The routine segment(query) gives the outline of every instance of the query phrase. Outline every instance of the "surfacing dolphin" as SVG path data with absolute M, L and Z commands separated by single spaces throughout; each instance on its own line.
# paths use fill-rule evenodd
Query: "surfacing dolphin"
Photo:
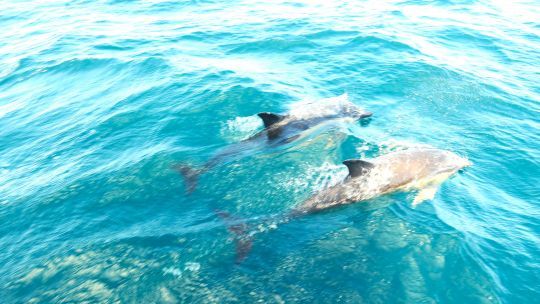
M 398 191 L 404 191 L 419 190 L 413 202 L 413 207 L 426 200 L 433 199 L 440 184 L 463 168 L 472 165 L 468 160 L 448 151 L 431 148 L 413 148 L 383 155 L 368 161 L 357 159 L 346 160 L 342 163 L 348 167 L 349 175 L 340 183 L 317 193 L 290 212 L 292 216 L 312 213 L 333 207 L 367 200 L 385 194 Z
M 177 165 L 173 167 L 184 176 L 187 194 L 195 190 L 199 176 L 219 164 L 226 163 L 267 147 L 272 147 L 290 143 L 304 136 L 316 127 L 328 122 L 338 120 L 342 120 L 351 122 L 363 118 L 369 117 L 373 114 L 361 108 L 349 101 L 346 94 L 333 98 L 331 98 L 316 102 L 303 102 L 295 104 L 293 108 L 288 113 L 282 114 L 277 114 L 266 112 L 257 114 L 262 120 L 264 125 L 264 129 L 252 136 L 237 143 L 229 145 L 217 153 L 200 168 L 196 169 L 185 165 Z
M 414 207 L 423 201 L 433 199 L 440 184 L 463 168 L 472 165 L 468 160 L 448 151 L 431 148 L 412 148 L 405 150 L 389 153 L 370 160 L 351 159 L 343 162 L 348 168 L 349 174 L 344 180 L 337 184 L 318 192 L 285 215 L 278 218 L 269 218 L 271 225 L 282 224 L 299 217 L 342 205 L 365 201 L 381 195 L 399 191 L 406 191 L 419 190 L 413 202 Z M 236 230 L 228 229 L 235 234 L 237 257 L 237 263 L 241 262 L 247 255 L 252 246 L 252 240 L 255 232 L 250 233 L 246 223 L 231 220 L 231 216 L 224 212 L 220 212 L 220 217 L 234 223 L 227 226 L 236 228 Z

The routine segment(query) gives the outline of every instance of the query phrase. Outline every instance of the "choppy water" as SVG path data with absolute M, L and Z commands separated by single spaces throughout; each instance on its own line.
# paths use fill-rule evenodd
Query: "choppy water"
M 335 5 L 325 1 L 0 1 L 0 204 L 0 295 L 3 303 L 92 302 L 254 302 L 475 303 L 530 303 L 540 298 L 540 120 L 540 11 L 538 2 L 478 1 L 345 1 Z M 257 234 L 251 253 L 243 263 L 235 265 L 234 242 L 214 209 L 221 209 L 248 220 L 283 213 L 305 200 L 315 191 L 344 177 L 343 159 L 354 157 L 373 157 L 400 147 L 421 144 L 449 150 L 469 158 L 475 165 L 444 183 L 433 201 L 412 209 L 412 193 L 395 194 L 296 220 Z M 202 164 L 222 147 L 253 134 L 263 126 L 255 114 L 264 111 L 284 112 L 296 102 L 340 96 L 345 93 L 351 101 L 376 113 L 370 122 L 326 127 L 291 145 L 250 154 L 205 173 L 192 196 L 185 196 L 182 178 L 170 168 L 178 162 Z

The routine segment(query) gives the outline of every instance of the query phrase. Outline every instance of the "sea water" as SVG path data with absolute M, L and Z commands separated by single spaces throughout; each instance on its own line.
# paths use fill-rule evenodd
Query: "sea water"
M 233 302 L 296 303 L 534 303 L 540 296 L 540 9 L 537 1 L 111 1 L 4 1 L 0 1 L 0 292 L 1 303 L 226 303 Z M 443 183 L 434 199 L 412 208 L 415 193 L 397 193 L 283 223 L 261 220 L 283 215 L 322 188 L 338 182 L 348 174 L 341 162 L 349 158 L 369 158 L 420 144 L 448 150 L 467 158 L 474 164 Z M 369 121 L 328 123 L 289 145 L 259 150 L 228 160 L 202 175 L 195 191 L 187 196 L 181 175 L 171 168 L 182 163 L 198 168 L 225 146 L 249 137 L 263 128 L 257 112 L 313 111 L 312 104 L 342 97 L 374 113 Z M 253 247 L 242 263 L 235 263 L 235 238 L 216 210 L 227 213 L 253 235 Z

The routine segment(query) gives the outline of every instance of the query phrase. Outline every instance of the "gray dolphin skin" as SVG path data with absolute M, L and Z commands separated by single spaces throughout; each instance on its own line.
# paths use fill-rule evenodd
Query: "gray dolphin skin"
M 317 193 L 290 212 L 292 217 L 312 213 L 333 207 L 367 200 L 388 193 L 400 191 L 420 190 L 413 202 L 413 207 L 426 200 L 433 199 L 440 184 L 463 168 L 472 165 L 468 160 L 448 151 L 431 148 L 415 148 L 386 154 L 368 161 L 357 159 L 346 160 L 342 163 L 349 168 L 349 175 L 340 183 Z
M 317 102 L 305 103 L 298 103 L 290 112 L 283 114 L 277 114 L 266 112 L 257 114 L 262 120 L 264 124 L 264 129 L 256 134 L 246 139 L 234 144 L 229 145 L 217 153 L 201 167 L 197 169 L 184 165 L 177 165 L 173 167 L 182 174 L 184 178 L 186 187 L 186 192 L 190 193 L 195 190 L 199 176 L 217 165 L 235 160 L 267 147 L 274 147 L 290 143 L 306 135 L 316 127 L 328 122 L 339 120 L 352 122 L 364 118 L 372 116 L 372 113 L 365 110 L 348 101 L 346 95 Z

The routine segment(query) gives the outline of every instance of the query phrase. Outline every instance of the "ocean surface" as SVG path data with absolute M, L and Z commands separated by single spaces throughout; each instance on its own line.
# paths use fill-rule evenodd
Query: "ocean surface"
M 536 1 L 171 1 L 4 1 L 0 1 L 0 274 L 1 303 L 332 303 L 538 303 L 540 296 L 540 4 Z M 285 214 L 321 189 L 342 179 L 347 173 L 341 162 L 349 158 L 372 158 L 396 150 L 425 145 L 455 152 L 474 164 L 444 182 L 433 199 L 413 208 L 414 192 L 392 194 L 281 223 L 269 224 L 265 219 Z M 183 177 L 172 169 L 180 163 L 199 167 L 224 148 L 262 130 L 258 112 L 283 113 L 308 101 L 315 104 L 331 99 L 347 100 L 374 113 L 372 118 L 352 123 L 328 123 L 289 145 L 240 153 L 203 174 L 193 194 L 186 194 Z M 228 213 L 254 236 L 253 247 L 242 263 L 235 263 L 235 238 L 217 210 Z

